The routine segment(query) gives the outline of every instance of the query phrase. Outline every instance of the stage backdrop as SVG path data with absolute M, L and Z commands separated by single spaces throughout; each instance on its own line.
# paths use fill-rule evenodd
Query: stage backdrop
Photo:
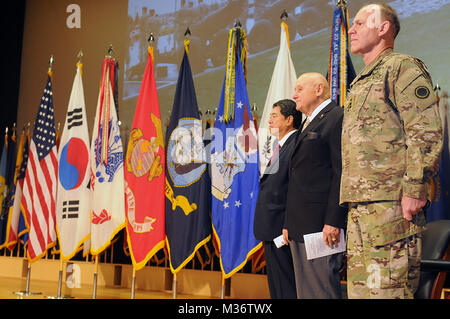
M 23 43 L 18 121 L 19 128 L 27 122 L 33 123 L 45 83 L 49 57 L 52 53 L 55 58 L 53 87 L 56 123 L 63 125 L 79 50 L 83 50 L 83 76 L 89 131 L 92 131 L 101 73 L 101 64 L 110 43 L 114 48 L 113 56 L 119 61 L 119 117 L 122 122 L 121 130 L 123 141 L 126 146 L 133 118 L 141 80 L 144 72 L 147 40 L 151 31 L 156 38 L 155 49 L 156 77 L 163 124 L 172 106 L 180 61 L 182 60 L 184 32 L 188 26 L 191 31 L 190 57 L 199 106 L 204 115 L 207 109 L 214 110 L 217 106 L 223 81 L 228 31 L 238 18 L 248 34 L 248 93 L 251 105 L 256 104 L 261 115 L 278 50 L 281 13 L 285 8 L 290 16 L 287 20 L 291 42 L 291 52 L 297 74 L 314 71 L 326 74 L 328 67 L 332 14 L 336 1 L 248 0 L 94 0 L 27 0 Z M 450 50 L 449 34 L 450 0 L 397 0 L 388 2 L 399 12 L 401 28 L 395 50 L 418 57 L 427 64 L 434 80 L 445 90 L 449 89 L 450 60 L 447 55 Z M 365 1 L 349 0 L 348 6 L 351 19 Z M 362 59 L 352 54 L 352 60 L 358 73 L 363 67 Z

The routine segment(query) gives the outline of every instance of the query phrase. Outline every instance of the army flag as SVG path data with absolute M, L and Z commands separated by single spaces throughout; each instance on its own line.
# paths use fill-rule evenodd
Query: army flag
M 28 259 L 31 263 L 44 255 L 47 249 L 53 247 L 57 242 L 55 209 L 56 199 L 58 165 L 56 147 L 56 134 L 54 122 L 54 112 L 51 76 L 49 73 L 46 85 L 37 114 L 30 146 L 28 157 L 28 163 L 25 175 L 21 204 L 25 212 L 27 225 L 29 230 L 28 249 Z
M 113 59 L 109 58 L 105 58 L 103 62 L 101 84 L 97 105 L 97 109 L 94 123 L 90 154 L 91 182 L 90 186 L 92 199 L 91 202 L 91 246 L 90 251 L 92 255 L 97 255 L 110 245 L 112 239 L 125 225 L 124 177 L 123 150 L 119 127 L 111 84 L 110 72 L 115 63 Z
M 235 68 L 235 81 L 227 82 L 227 77 L 225 78 L 215 124 L 214 134 L 211 143 L 211 160 L 212 206 L 212 220 L 214 235 L 219 245 L 220 255 L 220 261 L 223 277 L 227 279 L 243 267 L 250 256 L 261 247 L 261 243 L 253 236 L 253 228 L 254 212 L 259 190 L 259 171 L 258 164 L 257 135 L 250 110 L 243 67 L 238 44 L 235 49 L 228 53 L 236 58 L 236 63 L 226 66 Z M 228 106 L 225 97 L 230 97 L 230 94 L 226 94 L 227 89 L 234 91 L 233 98 L 228 100 Z M 238 33 L 238 37 L 242 36 L 242 30 L 235 28 Z M 231 107 L 234 111 L 226 110 Z M 227 74 L 232 71 L 227 69 Z
M 438 98 L 444 136 L 443 151 L 442 149 L 440 164 L 438 174 L 432 179 L 431 184 L 430 198 L 431 204 L 426 213 L 426 219 L 427 223 L 435 220 L 450 219 L 450 196 L 449 198 L 450 182 L 449 170 L 450 168 L 450 149 L 448 132 L 449 126 L 449 118 L 448 113 L 449 111 L 448 96 L 444 95 L 440 98 Z
M 58 157 L 59 168 L 58 181 L 58 188 L 56 210 L 56 217 L 59 240 L 60 250 L 63 260 L 68 260 L 74 256 L 83 242 L 87 240 L 90 235 L 90 168 L 89 137 L 85 107 L 84 92 L 82 78 L 82 63 L 77 63 L 76 73 L 68 105 L 64 127 L 61 136 Z
M 288 26 L 284 21 L 281 25 L 280 46 L 266 99 L 258 131 L 258 136 L 260 168 L 260 175 L 263 175 L 268 164 L 273 154 L 273 145 L 274 139 L 271 135 L 268 128 L 268 123 L 273 106 L 274 103 L 282 99 L 292 99 L 294 93 L 297 77 L 293 62 L 291 58 L 290 50 Z
M 166 175 L 166 239 L 169 252 L 171 272 L 176 273 L 193 258 L 196 251 L 211 238 L 211 221 L 210 217 L 211 197 L 211 185 L 207 167 L 206 156 L 202 136 L 202 124 L 199 113 L 191 69 L 187 53 L 185 50 L 179 73 L 174 102 L 166 137 L 167 152 Z
M 334 10 L 333 16 L 332 31 L 328 75 L 328 80 L 331 92 L 331 99 L 343 108 L 347 93 L 350 84 L 356 76 L 356 74 L 348 50 L 348 42 L 349 18 L 348 9 L 343 5 L 338 4 L 338 5 Z
M 127 150 L 125 167 L 126 193 L 126 218 L 127 240 L 134 268 L 138 270 L 144 267 L 147 261 L 159 250 L 165 246 L 165 199 L 164 195 L 165 181 L 165 160 L 164 141 L 160 111 L 156 88 L 153 63 L 152 48 L 149 47 L 148 59 L 138 98 L 134 119 Z

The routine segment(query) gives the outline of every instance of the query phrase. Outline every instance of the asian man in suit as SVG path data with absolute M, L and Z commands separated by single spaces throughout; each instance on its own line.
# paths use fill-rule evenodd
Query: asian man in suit
M 303 299 L 322 299 L 341 298 L 340 277 L 339 273 L 343 260 L 343 253 L 334 254 L 307 261 L 303 235 L 318 232 L 323 232 L 323 240 L 326 245 L 333 247 L 339 243 L 340 229 L 345 227 L 347 211 L 339 205 L 341 170 L 341 135 L 343 115 L 343 109 L 330 99 L 330 92 L 327 80 L 319 73 L 306 73 L 299 77 L 296 83 L 294 98 L 297 107 L 307 118 L 303 124 L 302 129 L 296 137 L 295 146 L 290 160 L 285 227 L 283 231 L 284 240 L 289 243 L 293 258 L 297 292 L 297 297 Z
M 277 137 L 274 147 L 273 156 L 260 181 L 260 189 L 255 211 L 254 230 L 255 237 L 264 242 L 264 247 L 268 282 L 271 298 L 276 299 L 296 299 L 295 279 L 291 253 L 289 247 L 284 245 L 277 249 L 273 239 L 282 235 L 282 231 L 285 217 L 286 200 L 288 181 L 288 171 L 289 161 L 295 142 L 295 136 L 303 118 L 301 112 L 297 111 L 295 101 L 285 99 L 274 103 L 269 122 L 269 129 L 272 136 Z

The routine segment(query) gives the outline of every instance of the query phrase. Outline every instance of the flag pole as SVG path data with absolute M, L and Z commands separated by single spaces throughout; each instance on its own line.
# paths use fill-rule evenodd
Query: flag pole
M 135 299 L 135 284 L 136 274 L 136 270 L 134 266 L 133 267 L 132 281 L 131 294 L 131 299 Z
M 177 297 L 177 276 L 176 272 L 173 276 L 173 299 L 176 299 Z
M 27 272 L 26 287 L 25 291 L 20 291 L 14 292 L 12 293 L 21 296 L 19 297 L 34 295 L 39 295 L 43 293 L 39 292 L 30 292 L 30 286 L 31 268 L 31 264 L 27 259 Z M 26 252 L 25 253 L 26 255 Z
M 222 273 L 222 277 L 221 292 L 221 299 L 224 299 L 225 295 L 225 278 L 223 274 Z
M 98 261 L 99 255 L 96 255 L 95 258 L 95 265 L 94 276 L 93 291 L 93 295 L 92 299 L 96 299 L 97 289 L 97 284 L 98 266 Z
M 60 254 L 60 265 L 59 274 L 58 287 L 57 296 L 45 296 L 45 298 L 50 299 L 71 299 L 74 297 L 68 296 L 62 296 L 62 286 L 63 268 L 63 262 L 64 262 Z

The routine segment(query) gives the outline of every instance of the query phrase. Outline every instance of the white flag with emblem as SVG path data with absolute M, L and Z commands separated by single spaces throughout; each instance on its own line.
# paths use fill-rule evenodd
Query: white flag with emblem
M 273 152 L 272 146 L 274 139 L 270 134 L 268 127 L 268 123 L 273 106 L 274 103 L 282 99 L 292 99 L 294 94 L 295 84 L 297 79 L 295 69 L 290 55 L 289 36 L 287 24 L 282 21 L 281 26 L 280 46 L 274 69 L 260 122 L 260 126 L 258 130 L 258 136 L 260 167 L 260 175 L 263 174 L 272 156 Z
M 113 59 L 107 58 L 103 61 L 102 82 L 98 102 L 91 143 L 91 188 L 92 192 L 91 227 L 91 254 L 97 255 L 109 246 L 113 238 L 125 225 L 124 177 L 124 165 L 123 150 L 114 100 L 110 78 L 110 72 L 111 66 L 115 63 Z

